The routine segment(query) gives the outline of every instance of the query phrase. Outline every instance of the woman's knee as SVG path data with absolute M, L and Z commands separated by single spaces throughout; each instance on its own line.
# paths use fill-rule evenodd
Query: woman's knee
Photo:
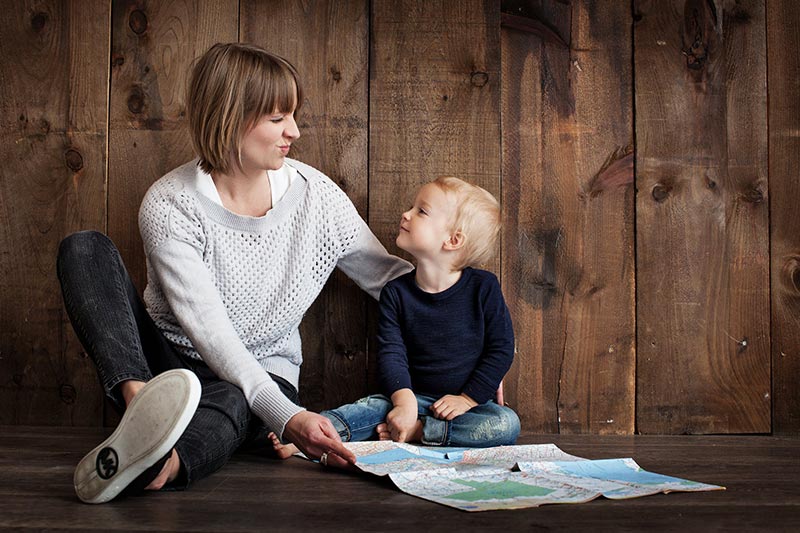
M 87 230 L 71 234 L 64 238 L 60 243 L 58 251 L 57 262 L 59 266 L 59 270 L 65 265 L 85 265 L 90 261 L 96 261 L 98 256 L 109 251 L 116 252 L 116 248 L 110 238 L 102 233 L 91 230 Z

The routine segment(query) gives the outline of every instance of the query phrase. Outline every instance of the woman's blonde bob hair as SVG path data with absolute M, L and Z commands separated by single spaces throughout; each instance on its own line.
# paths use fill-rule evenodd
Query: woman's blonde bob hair
M 458 178 L 443 175 L 432 182 L 446 194 L 454 197 L 456 208 L 450 227 L 451 233 L 461 233 L 464 241 L 458 261 L 452 266 L 456 271 L 468 267 L 477 267 L 489 263 L 496 251 L 498 238 L 502 223 L 500 205 L 496 198 L 490 193 L 481 187 L 470 184 Z
M 225 174 L 233 170 L 232 165 L 242 168 L 240 145 L 242 138 L 264 115 L 275 113 L 289 113 L 299 108 L 302 101 L 302 91 L 296 70 L 290 62 L 255 45 L 239 43 L 217 43 L 198 59 L 192 70 L 186 97 L 189 128 L 193 147 L 199 158 L 199 166 L 207 173 L 215 171 Z

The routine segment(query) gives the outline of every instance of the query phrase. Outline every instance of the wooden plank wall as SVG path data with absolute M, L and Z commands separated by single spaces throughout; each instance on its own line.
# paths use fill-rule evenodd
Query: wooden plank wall
M 634 325 L 632 68 L 630 25 L 618 23 L 630 17 L 627 1 L 603 3 L 575 2 L 571 5 L 549 3 L 539 6 L 519 5 L 503 18 L 503 201 L 506 217 L 503 244 L 503 287 L 516 325 L 518 357 L 506 381 L 509 400 L 520 411 L 524 425 L 543 432 L 584 433 L 632 433 L 634 429 L 635 329 Z
M 797 225 L 800 220 L 800 181 L 797 176 L 800 162 L 800 55 L 794 52 L 800 48 L 800 4 L 791 0 L 770 0 L 767 12 L 767 31 L 769 107 L 769 156 L 772 304 L 773 432 L 783 434 L 800 432 L 800 335 L 800 232 Z
M 770 431 L 770 355 L 766 84 L 764 3 L 758 0 L 713 2 L 711 1 L 635 2 L 636 133 L 637 145 L 637 219 L 638 429 L 644 433 L 762 433 Z
M 506 380 L 506 396 L 527 429 L 545 433 L 800 433 L 800 335 L 800 246 L 796 226 L 799 191 L 793 170 L 800 164 L 797 53 L 800 11 L 791 0 L 612 0 L 384 0 L 254 1 L 52 0 L 29 5 L 21 1 L 0 14 L 0 153 L 6 162 L 0 173 L 0 424 L 95 425 L 103 423 L 103 402 L 92 367 L 65 318 L 53 266 L 59 240 L 78 228 L 107 231 L 116 242 L 139 288 L 144 288 L 144 265 L 136 219 L 140 199 L 153 180 L 192 157 L 184 125 L 184 89 L 191 61 L 216 41 L 251 41 L 290 59 L 301 71 L 306 97 L 298 120 L 303 135 L 291 154 L 323 170 L 345 189 L 380 239 L 393 251 L 398 217 L 420 183 L 451 173 L 485 187 L 503 201 L 505 222 L 500 256 L 488 267 L 499 275 L 515 322 L 518 356 Z M 338 273 L 306 316 L 301 394 L 310 408 L 319 409 L 355 399 L 374 388 L 371 337 L 375 305 Z
M 73 333 L 62 304 L 55 268 L 57 246 L 64 236 L 80 229 L 106 230 L 106 188 L 108 41 L 93 36 L 108 36 L 109 4 L 102 0 L 83 2 L 43 2 L 0 11 L 0 158 L 4 162 L 0 171 L 0 362 L 0 424 L 78 425 L 99 422 L 102 406 L 95 370 Z

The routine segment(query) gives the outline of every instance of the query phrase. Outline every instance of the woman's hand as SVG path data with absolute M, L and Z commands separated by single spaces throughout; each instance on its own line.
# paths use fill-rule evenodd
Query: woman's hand
M 453 395 L 446 395 L 439 399 L 431 406 L 431 410 L 436 418 L 446 420 L 451 420 L 458 416 L 465 413 L 478 404 L 468 395 L 463 394 L 457 396 Z
M 356 456 L 344 447 L 338 434 L 329 420 L 319 414 L 308 411 L 303 411 L 293 416 L 285 426 L 283 435 L 285 439 L 296 445 L 308 458 L 319 459 L 323 453 L 327 453 L 326 465 L 341 468 L 348 468 L 356 463 Z

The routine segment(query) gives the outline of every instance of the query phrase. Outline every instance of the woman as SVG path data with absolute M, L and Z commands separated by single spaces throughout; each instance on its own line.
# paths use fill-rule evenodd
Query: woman
M 251 412 L 269 430 L 324 463 L 342 467 L 355 461 L 327 419 L 297 406 L 298 377 L 302 359 L 298 324 L 336 266 L 376 299 L 386 282 L 412 269 L 410 264 L 389 254 L 370 231 L 344 192 L 318 170 L 286 157 L 299 132 L 293 116 L 303 96 L 294 67 L 285 60 L 250 44 L 216 44 L 199 59 L 192 71 L 187 98 L 190 134 L 198 158 L 168 173 L 150 187 L 140 207 L 139 224 L 147 260 L 148 283 L 141 302 L 110 239 L 93 231 L 67 236 L 59 250 L 58 267 L 66 308 L 77 334 L 94 361 L 106 394 L 121 410 L 127 409 L 116 431 L 82 460 L 75 472 L 76 492 L 81 500 L 92 503 L 106 502 L 124 491 L 170 487 L 184 488 L 221 467 L 252 431 Z

